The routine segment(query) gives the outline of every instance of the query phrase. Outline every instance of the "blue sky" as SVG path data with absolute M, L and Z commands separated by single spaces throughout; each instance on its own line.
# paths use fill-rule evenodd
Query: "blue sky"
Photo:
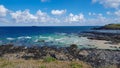
M 0 26 L 90 26 L 103 25 L 111 23 L 120 23 L 120 0 L 0 0 Z

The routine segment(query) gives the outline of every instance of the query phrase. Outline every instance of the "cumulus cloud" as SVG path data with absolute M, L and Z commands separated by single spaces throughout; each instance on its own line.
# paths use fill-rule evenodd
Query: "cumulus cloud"
M 31 22 L 35 22 L 37 19 L 37 17 L 33 16 L 35 15 L 30 14 L 29 10 L 26 10 L 22 12 L 20 9 L 19 11 L 13 12 L 12 11 L 11 16 L 17 23 L 22 22 L 26 23 Z
M 43 12 L 40 10 L 38 10 L 35 16 L 38 18 L 37 21 L 38 22 L 46 23 L 51 22 L 55 23 L 60 21 L 56 18 L 50 17 L 47 13 Z
M 31 25 L 31 23 L 34 24 L 34 23 L 41 24 L 61 24 L 62 22 L 62 26 L 64 24 L 70 25 L 68 24 L 86 25 L 102 25 L 110 23 L 119 22 L 120 22 L 120 11 L 119 9 L 114 11 L 107 11 L 106 14 L 109 16 L 104 16 L 105 15 L 101 13 L 89 12 L 87 18 L 86 17 L 83 13 L 76 14 L 70 13 L 71 14 L 66 14 L 64 13 L 66 13 L 66 10 L 51 10 L 51 14 L 49 15 L 48 13 L 44 12 L 43 12 L 40 10 L 36 11 L 36 13 L 34 14 L 30 13 L 30 10 L 27 9 L 23 11 L 20 10 L 14 11 L 9 12 L 10 10 L 6 8 L 2 5 L 0 5 L 0 22 L 8 22 L 6 23 L 11 22 L 9 23 L 13 22 L 12 24 L 14 23 L 19 25 L 19 24 L 23 23 L 22 24 L 26 23 L 25 24 L 27 23 Z M 64 15 L 64 16 L 61 14 L 65 14 L 66 15 Z M 6 15 L 9 14 L 8 16 Z M 52 16 L 55 15 L 57 16 Z M 113 15 L 111 16 L 108 15 Z M 52 14 L 54 15 L 51 15 Z M 60 15 L 62 16 L 59 16 Z
M 8 9 L 7 9 L 2 5 L 0 5 L 0 17 L 2 17 L 6 16 Z
M 75 15 L 71 13 L 70 13 L 68 17 L 67 17 L 65 21 L 70 23 L 75 22 L 83 22 L 85 19 L 83 14 L 81 12 L 79 15 Z
M 51 14 L 56 15 L 61 15 L 66 13 L 66 10 L 53 10 L 52 9 Z
M 40 10 L 38 10 L 35 16 L 37 17 L 37 22 L 41 22 L 44 23 L 48 21 L 49 20 L 49 16 L 45 13 Z
M 119 7 L 120 9 L 120 0 L 92 0 L 93 3 L 96 3 L 97 2 L 105 6 L 105 7 L 118 9 Z
M 18 10 L 20 11 L 12 12 L 11 15 L 12 18 L 15 22 L 20 23 L 39 23 L 43 24 L 44 23 L 48 24 L 55 23 L 53 24 L 61 23 L 74 24 L 78 23 L 82 25 L 84 24 L 87 25 L 104 24 L 109 22 L 109 20 L 100 13 L 99 14 L 95 13 L 90 13 L 90 16 L 94 16 L 94 18 L 90 17 L 92 18 L 87 19 L 83 16 L 85 15 L 81 13 L 79 14 L 75 14 L 71 13 L 67 16 L 65 17 L 63 16 L 59 18 L 60 17 L 55 17 L 55 18 L 51 16 L 50 17 L 47 13 L 40 11 L 42 10 L 38 10 L 35 14 L 31 14 L 29 10 L 23 10 L 25 11 Z M 116 20 L 118 20 L 117 18 Z
M 58 22 L 58 19 L 51 17 L 46 13 L 41 11 L 42 10 L 39 10 L 35 13 L 37 14 L 31 14 L 29 10 L 23 10 L 25 11 L 18 10 L 20 11 L 13 12 L 10 14 L 13 20 L 15 20 L 15 22 L 20 23 L 43 23 L 54 22 L 52 23 Z

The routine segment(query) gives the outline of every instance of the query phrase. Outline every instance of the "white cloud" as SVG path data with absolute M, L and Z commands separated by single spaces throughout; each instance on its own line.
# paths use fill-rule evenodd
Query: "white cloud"
M 103 25 L 113 22 L 112 20 L 111 22 L 112 18 L 110 21 L 110 19 L 103 16 L 103 14 L 99 13 L 100 14 L 94 13 L 97 15 L 92 15 L 91 17 L 86 19 L 85 24 L 90 26 L 99 25 Z M 93 16 L 95 17 L 92 17 Z
M 61 15 L 66 13 L 66 10 L 53 10 L 52 9 L 51 14 L 56 15 Z
M 0 5 L 0 17 L 2 17 L 6 16 L 8 9 L 7 9 L 2 5 Z
M 3 23 L 8 23 L 8 20 L 5 18 L 0 17 L 0 22 Z
M 38 10 L 36 14 L 38 16 L 47 16 L 47 13 L 43 12 L 40 10 Z
M 12 19 L 16 21 L 14 22 L 21 23 L 49 23 L 53 22 L 54 23 L 59 22 L 59 20 L 55 18 L 51 17 L 48 15 L 46 14 L 48 13 L 43 12 L 40 10 L 37 11 L 35 15 L 34 13 L 34 15 L 29 12 L 29 10 L 22 11 L 18 10 L 20 11 L 12 12 L 11 15 Z
M 115 17 L 114 18 L 120 17 L 120 10 L 116 10 L 112 12 L 111 10 L 111 12 L 109 11 L 108 11 L 105 13 L 111 17 Z
M 120 0 L 92 0 L 93 3 L 96 3 L 97 2 L 105 6 L 105 7 L 118 9 L 119 7 L 120 9 Z
M 29 10 L 26 10 L 22 12 L 20 9 L 19 11 L 13 12 L 11 13 L 11 17 L 18 23 L 20 23 L 25 22 L 23 23 L 35 22 L 37 19 L 37 17 L 33 16 L 35 15 L 30 14 Z
M 59 21 L 55 18 L 51 17 L 47 14 L 48 13 L 43 12 L 40 10 L 38 10 L 35 16 L 39 19 L 37 19 L 38 24 L 39 22 L 46 23 L 50 23 L 52 22 L 55 23 Z
M 48 21 L 49 17 L 48 15 L 40 10 L 38 10 L 36 14 L 37 19 L 38 17 L 37 22 L 41 22 L 44 23 Z
M 91 16 L 96 16 L 94 18 L 90 17 L 92 18 L 87 19 L 83 16 L 85 15 L 81 13 L 80 14 L 76 14 L 76 15 L 72 13 L 71 13 L 67 16 L 65 17 L 63 16 L 59 18 L 59 17 L 54 18 L 54 17 L 48 15 L 47 13 L 43 12 L 40 10 L 37 11 L 36 14 L 31 14 L 29 10 L 19 11 L 21 10 L 14 12 L 11 13 L 12 20 L 13 19 L 16 21 L 14 22 L 21 23 L 38 23 L 45 24 L 43 23 L 50 24 L 64 23 L 69 24 L 75 24 L 80 23 L 77 25 L 81 25 L 79 24 L 84 25 L 82 24 L 89 25 L 87 24 L 92 25 L 98 24 L 96 25 L 100 24 L 104 24 L 109 22 L 101 13 L 97 14 L 98 13 L 91 13 Z
M 120 10 L 118 10 L 114 12 L 115 15 L 120 17 Z
M 80 25 L 102 25 L 112 23 L 116 23 L 120 22 L 120 10 L 111 11 L 107 11 L 106 14 L 109 16 L 104 16 L 104 14 L 100 13 L 90 12 L 88 13 L 88 17 L 86 18 L 87 17 L 83 15 L 85 14 L 79 13 L 81 14 L 75 14 L 71 13 L 67 15 L 67 14 L 64 13 L 66 13 L 66 10 L 52 10 L 51 12 L 53 15 L 49 14 L 51 15 L 47 14 L 49 13 L 43 12 L 40 10 L 39 10 L 34 14 L 30 13 L 30 11 L 28 10 L 20 11 L 22 10 L 15 11 L 11 11 L 6 8 L 2 5 L 0 5 L 0 22 L 5 23 L 11 23 L 12 26 L 12 24 L 16 24 L 18 25 L 23 24 L 23 25 L 25 24 L 34 25 L 35 23 L 39 25 L 44 25 L 42 24 L 49 25 L 62 25 L 60 24 L 65 25 L 63 24 L 68 25 L 77 25 L 75 24 Z M 63 15 L 61 14 L 65 14 L 66 15 Z M 60 15 L 62 16 L 57 16 L 58 15 Z M 5 15 L 9 14 L 8 15 L 8 16 Z M 52 16 L 55 15 L 56 15 L 56 16 Z
M 84 16 L 81 12 L 79 15 L 75 15 L 71 13 L 70 13 L 68 17 L 66 18 L 65 22 L 71 23 L 74 22 L 78 22 L 76 23 L 83 22 L 85 20 Z

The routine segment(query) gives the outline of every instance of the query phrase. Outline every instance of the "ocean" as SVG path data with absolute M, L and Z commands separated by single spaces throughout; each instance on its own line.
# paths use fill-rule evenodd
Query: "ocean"
M 76 44 L 81 45 L 86 43 L 82 43 L 84 42 L 88 43 L 87 42 L 85 38 L 81 38 L 78 36 L 81 32 L 86 31 L 88 31 L 97 26 L 42 26 L 40 27 L 32 26 L 30 27 L 0 27 L 0 45 L 5 44 L 13 44 L 17 46 L 63 46 L 61 47 L 67 46 L 71 44 Z

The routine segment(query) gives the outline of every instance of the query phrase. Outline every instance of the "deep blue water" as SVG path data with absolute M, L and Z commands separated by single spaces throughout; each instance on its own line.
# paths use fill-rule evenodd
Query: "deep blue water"
M 0 38 L 13 37 L 26 36 L 30 36 L 43 34 L 47 34 L 60 33 L 80 33 L 80 32 L 89 30 L 94 27 L 96 26 L 52 26 L 54 27 L 50 26 L 52 27 L 0 27 Z

